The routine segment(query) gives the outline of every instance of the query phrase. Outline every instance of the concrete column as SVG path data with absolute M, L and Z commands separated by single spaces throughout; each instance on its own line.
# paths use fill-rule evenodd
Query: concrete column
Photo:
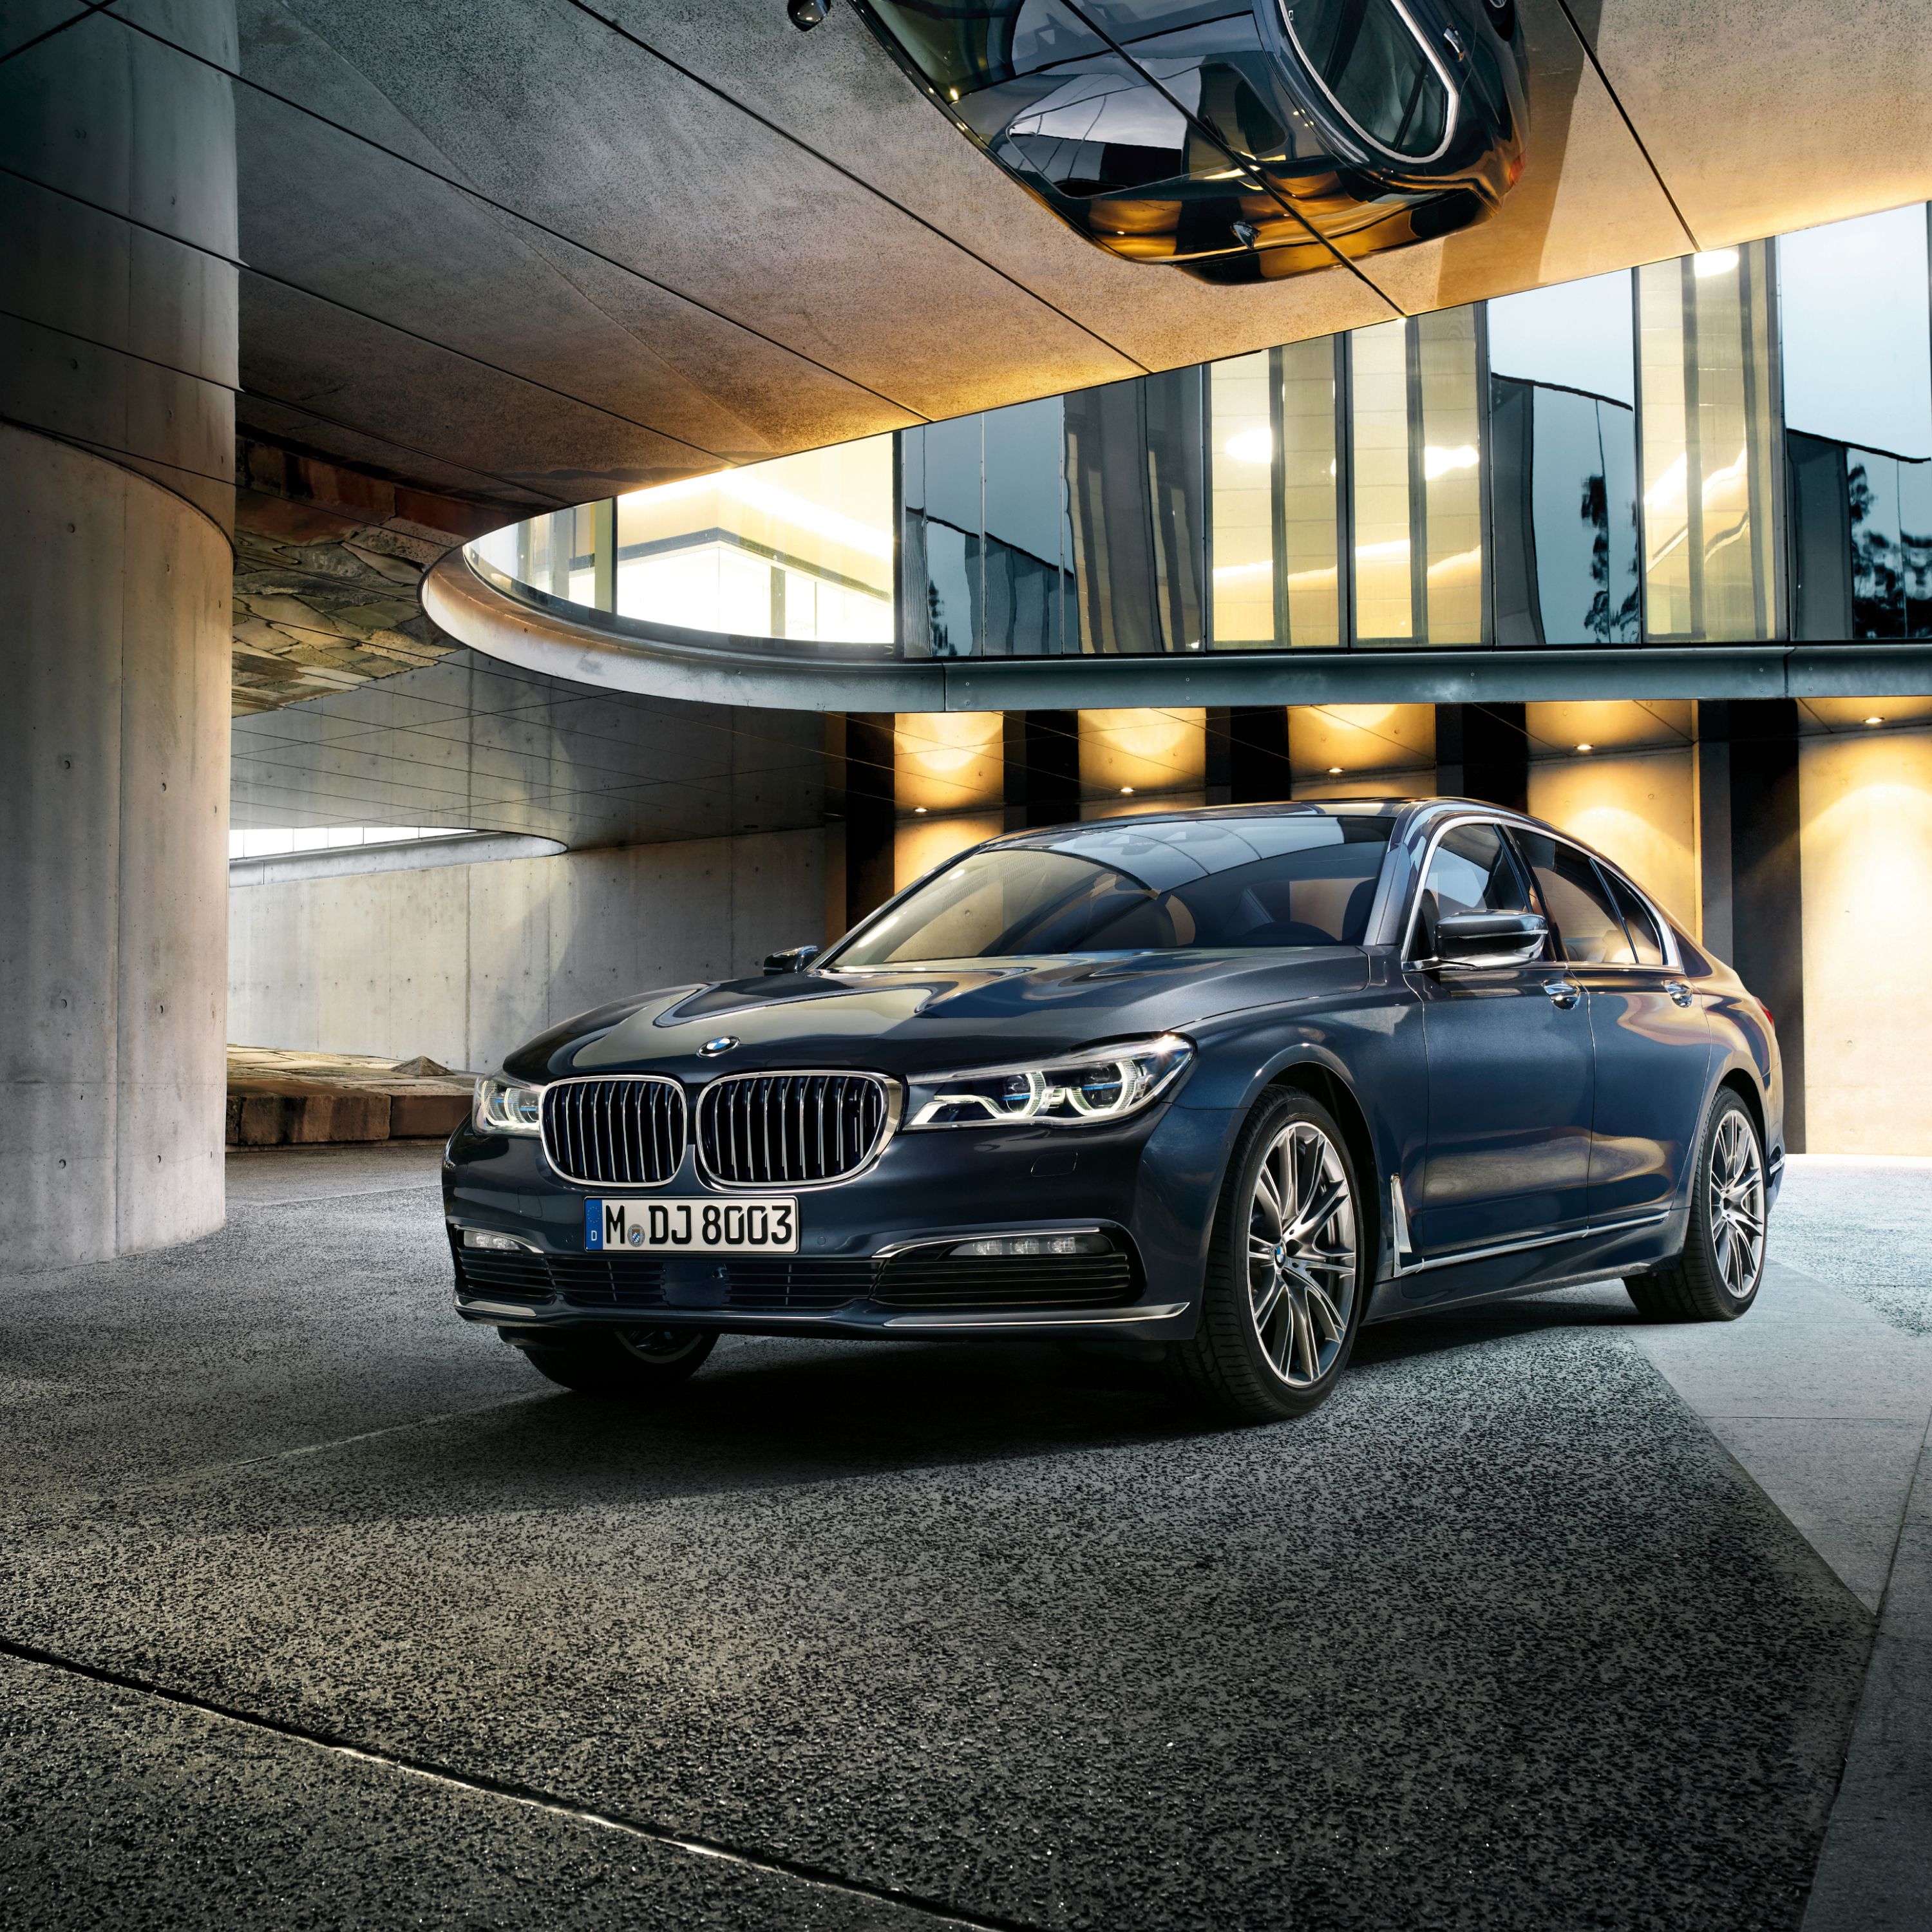
M 235 167 L 232 0 L 163 0 L 148 17 L 206 56 L 199 63 L 105 13 L 83 13 L 26 46 L 0 44 L 0 230 L 8 236 L 10 294 L 0 332 L 0 684 L 5 694 L 8 752 L 0 772 L 0 1271 L 52 1268 L 163 1245 L 209 1232 L 223 1220 L 229 657 L 236 320 Z
M 1529 762 L 1525 705 L 1520 704 L 1438 704 L 1436 708 L 1436 747 L 1438 791 L 1444 796 L 1466 797 L 1500 804 L 1519 811 L 1527 810 Z
M 1004 826 L 1008 832 L 1048 826 L 1078 820 L 1080 808 L 1078 714 L 1073 711 L 1040 710 L 1006 713 L 1004 724 Z
M 895 714 L 850 713 L 846 718 L 844 772 L 846 926 L 848 929 L 892 896 L 894 889 L 894 843 L 896 826 Z
M 1773 1012 L 1784 1061 L 1786 1148 L 1801 1154 L 1807 1147 L 1804 1000 L 1804 900 L 1802 862 L 1798 708 L 1793 700 L 1761 700 L 1702 703 L 1697 716 L 1702 779 L 1701 858 L 1707 938 Z M 1728 954 L 1721 943 L 1726 923 L 1730 927 Z

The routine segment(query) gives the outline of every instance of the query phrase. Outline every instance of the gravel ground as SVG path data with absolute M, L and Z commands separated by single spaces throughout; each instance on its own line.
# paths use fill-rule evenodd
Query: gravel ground
M 1566 1296 L 1372 1331 L 1336 1398 L 1301 1424 L 1246 1432 L 1202 1429 L 1144 1372 L 1042 1348 L 730 1341 L 678 1400 L 648 1414 L 561 1394 L 452 1314 L 435 1198 L 410 1174 L 371 1171 L 375 1187 L 291 1204 L 272 1174 L 220 1237 L 162 1256 L 2 1283 L 0 1639 L 254 1716 L 288 1736 L 0 1653 L 0 1922 L 224 1926 L 929 1926 L 940 1909 L 980 1924 L 1127 1932 L 1367 1928 L 1796 1928 L 1835 1786 L 1868 1642 L 1859 1607 L 1630 1345 L 1618 1298 Z M 505 1780 L 563 1802 L 736 1847 L 778 1870 L 704 1860 L 464 1786 Z M 304 1742 L 326 1737 L 443 1768 L 439 1784 Z
M 1772 1257 L 1833 1284 L 1868 1305 L 1888 1322 L 1914 1335 L 1932 1336 L 1932 1160 L 1912 1165 L 1798 1156 L 1792 1159 L 1772 1223 Z

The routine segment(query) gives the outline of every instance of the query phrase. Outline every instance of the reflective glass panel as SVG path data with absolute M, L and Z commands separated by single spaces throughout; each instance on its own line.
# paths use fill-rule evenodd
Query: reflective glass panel
M 630 494 L 616 501 L 616 608 L 619 614 L 679 627 L 804 640 L 890 644 L 892 640 L 892 439 L 884 436 Z
M 1364 640 L 1409 639 L 1414 632 L 1410 542 L 1410 443 L 1406 322 L 1399 320 L 1354 332 L 1351 338 L 1356 633 Z
M 1063 470 L 1064 412 L 1059 398 L 988 412 L 982 418 L 985 626 L 982 650 L 992 655 L 1054 654 L 1063 648 L 1064 607 L 1071 600 L 1066 548 L 1066 516 Z
M 1700 641 L 1746 640 L 1771 636 L 1774 584 L 1772 544 L 1768 327 L 1766 244 L 1754 244 L 1642 268 L 1638 271 L 1646 634 L 1651 638 Z
M 1809 641 L 1902 638 L 1932 634 L 1928 578 L 1932 566 L 1932 319 L 1927 309 L 1927 210 L 1918 206 L 1805 231 L 1780 239 L 1776 248 L 1784 381 L 1792 635 Z
M 1336 394 L 1336 343 L 1330 338 L 1290 344 L 1280 351 L 1282 526 L 1288 644 L 1297 647 L 1335 649 L 1342 643 L 1338 562 L 1338 505 Z
M 1494 550 L 1492 568 L 1496 642 L 1504 646 L 1630 644 L 1638 638 L 1638 547 L 1634 332 L 1629 275 L 1622 274 L 1490 301 L 1486 306 L 1490 382 L 1488 455 Z
M 1910 460 L 1932 458 L 1932 316 L 1928 316 L 1926 208 L 1915 206 L 1801 232 L 1780 238 L 1776 245 L 1785 420 L 1789 428 L 1807 434 Z
M 1276 642 L 1276 565 L 1274 522 L 1275 440 L 1272 424 L 1270 355 L 1264 351 L 1215 364 L 1210 369 L 1213 554 L 1212 628 L 1216 647 Z
M 1433 644 L 1474 644 L 1482 641 L 1481 434 L 1478 410 L 1474 309 L 1468 306 L 1422 316 L 1414 324 L 1422 416 L 1427 640 Z

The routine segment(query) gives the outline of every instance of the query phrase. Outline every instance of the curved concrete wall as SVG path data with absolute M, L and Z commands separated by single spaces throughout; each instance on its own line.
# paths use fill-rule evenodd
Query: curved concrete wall
M 0 52 L 0 230 L 8 236 L 9 295 L 0 334 L 0 686 L 8 745 L 0 771 L 0 1272 L 32 1271 L 148 1248 L 204 1233 L 221 1224 L 230 604 L 237 275 L 233 100 L 234 9 L 228 0 L 158 0 L 143 16 L 207 58 L 199 62 L 102 10 L 35 9 L 43 37 Z

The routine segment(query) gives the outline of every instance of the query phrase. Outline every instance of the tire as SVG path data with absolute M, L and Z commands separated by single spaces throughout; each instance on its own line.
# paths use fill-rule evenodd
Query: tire
M 1676 1262 L 1648 1274 L 1624 1277 L 1624 1286 L 1640 1312 L 1653 1321 L 1732 1321 L 1750 1308 L 1762 1281 L 1766 1250 L 1764 1154 L 1755 1123 L 1736 1092 L 1724 1088 L 1714 1097 L 1697 1147 L 1685 1246 Z
M 644 1398 L 662 1395 L 684 1384 L 705 1361 L 718 1339 L 715 1330 L 612 1328 L 580 1330 L 556 1342 L 519 1345 L 530 1364 L 548 1379 L 580 1393 Z
M 1274 1422 L 1310 1413 L 1330 1393 L 1350 1354 L 1367 1297 L 1368 1260 L 1360 1236 L 1363 1197 L 1346 1140 L 1330 1115 L 1305 1093 L 1277 1088 L 1262 1099 L 1241 1130 L 1216 1208 L 1204 1280 L 1199 1328 L 1193 1340 L 1169 1346 L 1168 1372 L 1186 1399 L 1222 1419 L 1246 1423 Z M 1286 1233 L 1272 1202 L 1290 1193 Z M 1318 1220 L 1309 1221 L 1305 1204 L 1313 1194 Z

